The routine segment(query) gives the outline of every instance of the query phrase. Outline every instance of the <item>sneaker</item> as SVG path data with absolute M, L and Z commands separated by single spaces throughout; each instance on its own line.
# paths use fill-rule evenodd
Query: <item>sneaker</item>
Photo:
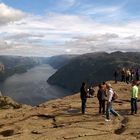
M 121 117 L 120 114 L 117 114 L 117 117 Z
M 111 119 L 105 119 L 106 122 L 111 121 Z

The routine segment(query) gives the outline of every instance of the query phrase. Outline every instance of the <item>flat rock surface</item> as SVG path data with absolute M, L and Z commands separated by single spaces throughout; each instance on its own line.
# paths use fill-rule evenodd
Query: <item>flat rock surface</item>
M 84 139 L 91 140 L 136 140 L 140 139 L 140 111 L 135 115 L 130 115 L 130 91 L 131 85 L 129 84 L 118 82 L 120 83 L 115 84 L 111 82 L 114 89 L 119 95 L 119 98 L 115 101 L 113 105 L 115 110 L 121 115 L 118 117 L 110 116 L 112 117 L 110 122 L 105 122 L 105 116 L 98 114 L 98 101 L 96 96 L 98 87 L 95 87 L 96 92 L 94 98 L 88 98 L 87 103 L 86 114 L 84 115 L 81 114 L 81 102 L 80 98 L 79 93 L 71 96 L 68 96 L 62 99 L 53 100 L 42 104 L 36 107 L 34 107 L 23 105 L 19 108 L 15 109 L 11 108 L 3 109 L 0 110 L 0 140 L 64 140 L 86 140 Z M 139 101 L 138 103 L 139 107 L 140 105 Z

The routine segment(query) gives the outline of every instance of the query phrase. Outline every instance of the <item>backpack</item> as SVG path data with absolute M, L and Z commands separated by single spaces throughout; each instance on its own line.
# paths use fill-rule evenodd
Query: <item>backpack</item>
M 118 95 L 114 90 L 113 93 L 112 101 L 116 100 L 118 97 Z

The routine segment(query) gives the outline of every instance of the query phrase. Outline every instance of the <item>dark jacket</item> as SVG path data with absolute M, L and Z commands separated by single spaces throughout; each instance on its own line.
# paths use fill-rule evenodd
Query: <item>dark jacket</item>
M 98 100 L 105 100 L 107 95 L 106 96 L 106 92 L 102 89 L 99 89 L 97 95 Z
M 82 100 L 87 98 L 87 91 L 85 87 L 83 85 L 80 89 L 80 96 Z

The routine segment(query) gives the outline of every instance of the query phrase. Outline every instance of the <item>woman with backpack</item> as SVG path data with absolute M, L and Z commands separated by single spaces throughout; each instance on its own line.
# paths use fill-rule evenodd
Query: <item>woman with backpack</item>
M 107 84 L 107 106 L 106 113 L 106 117 L 105 121 L 110 121 L 110 113 L 111 113 L 115 116 L 120 116 L 113 108 L 112 106 L 113 102 L 113 95 L 115 94 L 112 88 L 111 84 Z

